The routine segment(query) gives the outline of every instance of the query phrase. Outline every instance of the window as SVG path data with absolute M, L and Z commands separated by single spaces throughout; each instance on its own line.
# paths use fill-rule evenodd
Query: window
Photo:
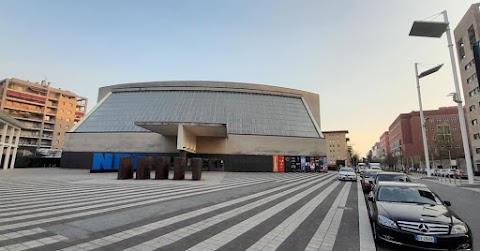
M 476 78 L 476 73 L 472 75 L 468 78 L 467 79 L 467 84 L 469 84 L 473 82 Z
M 475 63 L 474 59 L 472 60 L 468 63 L 466 64 L 464 68 L 465 70 L 465 71 L 472 67 Z
M 472 126 L 473 125 L 477 125 L 478 123 L 477 119 L 475 119 L 471 121 Z
M 453 131 L 457 131 L 458 130 L 457 127 L 453 127 Z
M 469 107 L 469 110 L 470 112 L 475 110 L 475 105 L 473 105 Z
M 480 148 L 476 148 L 476 154 L 480 154 Z
M 459 149 L 460 147 L 460 145 L 457 145 L 456 148 Z
M 441 123 L 441 119 L 437 119 L 437 123 Z
M 431 128 L 431 131 L 435 131 L 435 128 Z
M 452 121 L 456 121 L 456 117 L 452 117 L 451 119 Z
M 59 144 L 59 140 L 56 140 L 55 143 L 58 144 Z
M 434 119 L 430 119 L 430 122 L 433 123 L 436 121 Z
M 61 133 L 59 132 L 57 132 L 58 137 Z
M 448 122 L 449 121 L 448 118 L 444 118 L 444 122 Z
M 459 60 L 463 60 L 461 59 L 465 58 L 465 51 L 464 46 L 463 39 L 461 39 L 457 42 L 458 54 Z
M 471 97 L 477 94 L 478 92 L 478 88 L 477 88 L 473 89 L 473 90 L 469 92 L 469 96 Z
M 476 45 L 477 39 L 476 41 L 475 31 L 473 25 L 471 25 L 468 30 L 469 41 L 471 46 L 474 47 L 472 46 Z
M 476 140 L 480 138 L 480 133 L 477 133 L 473 135 L 474 139 Z

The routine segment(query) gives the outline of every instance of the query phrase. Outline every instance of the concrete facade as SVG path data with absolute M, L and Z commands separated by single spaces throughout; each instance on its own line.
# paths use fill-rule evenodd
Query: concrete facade
M 116 158 L 122 154 L 140 155 L 159 155 L 176 156 L 182 151 L 186 152 L 188 157 L 201 157 L 214 163 L 214 170 L 239 171 L 260 171 L 285 170 L 288 161 L 288 166 L 300 165 L 300 159 L 304 162 L 312 161 L 318 164 L 325 155 L 325 141 L 319 126 L 320 119 L 318 94 L 285 88 L 261 85 L 237 83 L 191 81 L 177 81 L 175 82 L 156 82 L 107 86 L 99 89 L 99 102 L 86 118 L 67 134 L 61 166 L 68 168 L 101 168 L 104 163 L 111 162 L 116 166 Z M 256 98 L 263 99 L 267 103 L 276 100 L 283 102 L 296 101 L 291 105 L 303 109 L 304 119 L 308 120 L 311 125 L 308 137 L 292 136 L 285 130 L 302 130 L 291 126 L 286 127 L 278 123 L 269 125 L 267 121 L 275 121 L 274 116 L 292 120 L 284 114 L 280 114 L 275 110 L 268 112 L 271 106 L 242 108 L 243 103 L 238 103 L 239 106 L 220 107 L 204 101 L 204 96 L 217 100 L 226 95 L 235 95 L 236 100 L 246 97 L 250 101 Z M 134 100 L 137 96 L 141 99 L 147 97 L 157 103 L 147 103 L 155 106 L 150 108 L 147 115 L 140 115 L 124 100 Z M 116 126 L 111 120 L 104 120 L 106 116 L 115 118 L 115 113 L 108 114 L 109 110 L 120 111 L 128 120 L 133 116 L 137 117 L 131 123 L 114 131 L 111 126 Z M 258 114 L 249 123 L 264 123 L 259 127 L 252 124 L 236 122 L 237 119 L 246 119 L 245 112 L 252 112 Z M 186 103 L 197 102 L 191 120 L 185 116 Z M 158 114 L 167 114 L 167 120 L 153 119 Z M 274 163 L 282 163 L 285 157 L 285 166 L 273 168 Z M 168 99 L 167 105 L 158 105 L 159 99 Z M 222 121 L 227 114 L 230 122 Z M 253 134 L 241 133 L 243 131 L 251 131 Z M 172 94 L 182 98 L 170 98 Z M 234 116 L 234 112 L 239 112 L 238 117 Z M 264 131 L 272 134 L 262 135 Z M 220 111 L 213 114 L 211 110 Z M 177 105 L 183 108 L 176 110 Z M 176 113 L 180 115 L 176 121 Z M 243 129 L 239 125 L 249 127 Z M 190 101 L 184 97 L 191 97 Z M 207 121 L 211 117 L 214 121 Z M 203 98 L 198 99 L 197 94 Z M 256 113 L 259 109 L 264 111 Z M 345 142 L 341 147 L 346 147 Z
M 473 159 L 473 167 L 476 171 L 480 170 L 480 126 L 477 124 L 480 120 L 480 91 L 478 78 L 474 56 L 473 46 L 479 41 L 480 35 L 480 3 L 471 5 L 457 26 L 454 31 L 455 42 L 457 51 L 457 57 L 464 95 L 465 103 L 466 124 L 469 132 L 470 151 Z
M 335 164 L 339 161 L 345 161 L 345 165 L 350 165 L 348 158 L 348 136 L 347 138 L 348 130 L 341 130 L 339 131 L 323 131 L 325 138 L 325 146 L 327 157 L 328 164 Z

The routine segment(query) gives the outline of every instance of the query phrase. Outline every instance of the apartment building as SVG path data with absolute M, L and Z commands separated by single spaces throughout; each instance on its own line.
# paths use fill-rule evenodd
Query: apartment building
M 71 92 L 51 87 L 45 80 L 40 83 L 36 83 L 12 78 L 10 79 L 0 80 L 0 109 L 21 122 L 25 127 L 21 132 L 19 144 L 19 152 L 23 155 L 29 155 L 42 148 L 62 149 L 64 142 L 65 133 L 69 130 L 85 115 L 87 107 L 87 99 L 79 96 Z
M 349 130 L 341 130 L 337 131 L 323 131 L 325 139 L 326 148 L 327 164 L 334 164 L 341 163 L 345 162 L 346 165 L 350 165 L 348 158 L 348 143 L 349 139 L 347 136 Z
M 464 158 L 464 155 L 461 138 L 461 134 L 457 107 L 442 107 L 436 110 L 430 110 L 424 111 L 427 141 L 427 144 L 431 160 L 438 159 L 453 159 Z M 418 164 L 424 160 L 424 155 L 422 135 L 420 121 L 420 115 L 418 111 L 414 111 L 410 113 L 400 114 L 389 127 L 388 137 L 390 152 L 393 156 L 398 158 L 404 164 Z
M 380 136 L 379 142 L 380 154 L 380 159 L 384 159 L 390 152 L 390 148 L 389 133 L 390 132 L 386 131 Z
M 480 127 L 478 123 L 480 120 L 480 90 L 477 71 L 480 69 L 480 57 L 475 60 L 474 51 L 480 49 L 478 45 L 480 34 L 480 3 L 471 5 L 455 29 L 454 34 L 456 44 L 459 68 L 465 100 L 466 119 L 466 123 L 469 134 L 470 150 L 472 157 L 474 171 L 480 171 Z

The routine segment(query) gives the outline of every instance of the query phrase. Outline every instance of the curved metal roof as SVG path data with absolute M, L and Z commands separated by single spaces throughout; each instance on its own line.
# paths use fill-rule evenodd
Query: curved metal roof
M 239 92 L 176 90 L 178 91 L 142 91 L 114 92 L 107 98 L 94 110 L 84 120 L 73 132 L 142 132 L 148 131 L 134 124 L 138 121 L 199 123 L 213 123 L 226 124 L 228 134 L 241 134 L 319 138 L 321 134 L 317 130 L 313 121 L 301 97 Z

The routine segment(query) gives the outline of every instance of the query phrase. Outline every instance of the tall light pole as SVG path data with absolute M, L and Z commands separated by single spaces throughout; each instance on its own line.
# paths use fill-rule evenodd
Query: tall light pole
M 426 133 L 426 129 L 425 120 L 423 112 L 421 96 L 420 85 L 420 78 L 427 76 L 436 72 L 444 65 L 442 64 L 425 71 L 420 74 L 418 74 L 418 63 L 415 63 L 415 70 L 417 89 L 420 113 L 420 120 L 422 135 L 424 152 L 426 169 L 427 171 L 427 176 L 431 178 L 431 173 L 429 157 L 427 140 Z
M 446 11 L 443 11 L 444 22 L 416 21 L 413 23 L 409 36 L 415 36 L 430 37 L 439 38 L 445 33 L 446 33 L 449 50 L 456 93 L 455 92 L 454 100 L 457 104 L 461 132 L 462 136 L 462 140 L 466 163 L 469 184 L 474 184 L 472 164 L 471 156 L 469 147 L 468 142 L 468 138 L 464 112 L 462 102 L 463 104 L 461 91 L 460 90 L 457 72 L 457 66 L 455 58 L 454 46 L 452 42 L 451 33 L 449 26 L 448 16 Z

